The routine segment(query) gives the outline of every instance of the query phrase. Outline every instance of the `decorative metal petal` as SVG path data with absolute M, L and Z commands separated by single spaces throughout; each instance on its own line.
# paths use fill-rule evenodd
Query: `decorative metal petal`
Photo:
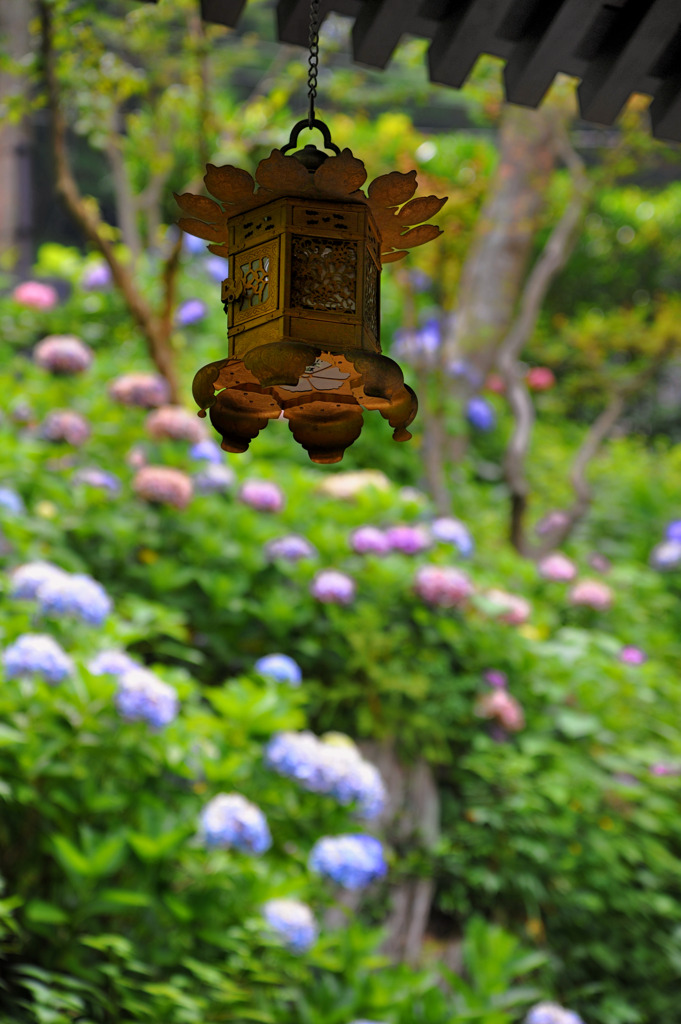
M 179 194 L 173 193 L 175 199 L 183 212 L 208 224 L 217 224 L 226 222 L 225 213 L 220 205 L 210 198 L 189 193 Z
M 394 207 L 403 204 L 412 197 L 417 187 L 416 170 L 405 173 L 394 171 L 380 176 L 372 181 L 368 188 L 368 196 L 371 207 L 379 208 Z
M 291 193 L 295 194 L 313 191 L 313 178 L 304 166 L 296 158 L 283 155 L 280 150 L 274 149 L 268 158 L 261 161 L 256 170 L 256 179 L 261 189 L 281 194 Z
M 193 218 L 183 218 L 179 219 L 178 224 L 181 229 L 186 232 L 199 238 L 214 242 L 227 242 L 228 238 L 228 230 L 226 225 L 218 226 L 206 224 Z
M 447 201 L 448 197 L 440 198 L 434 196 L 420 197 L 413 199 L 400 208 L 396 215 L 400 223 L 407 225 L 414 225 L 421 224 L 437 214 Z
M 246 170 L 229 165 L 217 166 L 208 163 L 204 180 L 207 190 L 218 199 L 229 204 L 240 204 L 247 203 L 253 199 L 255 188 L 255 183 L 253 178 Z
M 314 184 L 317 190 L 323 194 L 335 197 L 346 197 L 359 190 L 368 176 L 363 162 L 354 157 L 350 149 L 346 148 L 337 156 L 328 158 L 316 170 L 314 176 Z

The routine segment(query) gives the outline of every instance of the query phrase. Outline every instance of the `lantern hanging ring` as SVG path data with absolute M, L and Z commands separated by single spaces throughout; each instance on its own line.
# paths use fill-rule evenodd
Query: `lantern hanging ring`
M 380 352 L 380 275 L 383 264 L 405 258 L 408 249 L 436 238 L 442 231 L 428 222 L 447 201 L 434 195 L 415 198 L 416 171 L 383 173 L 362 190 L 367 175 L 363 162 L 332 142 L 329 127 L 315 113 L 319 44 L 319 0 L 310 0 L 309 115 L 293 126 L 288 143 L 259 162 L 254 177 L 243 168 L 208 164 L 204 181 L 209 196 L 186 193 L 175 197 L 184 214 L 178 224 L 183 230 L 207 241 L 210 253 L 229 259 L 229 272 L 221 287 L 228 328 L 228 355 L 199 369 L 192 387 L 202 417 L 208 412 L 227 452 L 243 452 L 271 419 L 286 418 L 294 437 L 316 463 L 337 463 L 362 430 L 363 410 L 376 410 L 391 424 L 395 441 L 409 440 L 409 427 L 417 412 L 417 401 L 398 364 Z M 310 144 L 297 149 L 301 131 L 319 129 L 327 153 Z

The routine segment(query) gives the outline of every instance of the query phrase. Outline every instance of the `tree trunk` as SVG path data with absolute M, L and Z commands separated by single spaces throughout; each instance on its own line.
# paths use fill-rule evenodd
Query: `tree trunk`
M 13 267 L 20 276 L 27 277 L 33 260 L 33 226 L 31 192 L 31 142 L 30 125 L 26 117 L 16 122 L 9 122 L 4 111 L 0 117 L 0 180 L 2 184 L 0 191 L 0 256 L 3 268 Z M 28 0 L 0 0 L 0 37 L 5 41 L 6 53 L 10 58 L 18 60 L 30 52 L 29 22 L 33 14 L 32 5 Z M 0 71 L 0 111 L 13 96 L 19 96 L 29 88 L 28 77 Z

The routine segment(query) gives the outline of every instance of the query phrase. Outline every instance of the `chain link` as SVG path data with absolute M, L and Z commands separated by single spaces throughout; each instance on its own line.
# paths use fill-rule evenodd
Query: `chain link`
M 320 0 L 310 0 L 309 41 L 308 84 L 308 96 L 309 100 L 308 123 L 311 128 L 315 117 L 315 101 L 317 93 L 317 84 L 319 57 L 319 28 Z

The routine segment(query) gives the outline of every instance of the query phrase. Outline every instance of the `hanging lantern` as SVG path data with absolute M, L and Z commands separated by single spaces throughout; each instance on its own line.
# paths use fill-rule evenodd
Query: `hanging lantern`
M 288 144 L 259 163 L 254 178 L 242 168 L 208 165 L 204 181 L 211 198 L 187 194 L 175 197 L 186 216 L 178 222 L 183 231 L 209 241 L 210 252 L 229 259 L 229 277 L 221 284 L 228 329 L 228 356 L 200 369 L 192 387 L 202 417 L 209 410 L 212 423 L 222 437 L 223 450 L 242 453 L 270 419 L 286 417 L 294 437 L 317 463 L 337 463 L 362 430 L 363 410 L 377 410 L 391 424 L 395 441 L 408 440 L 418 401 L 397 363 L 381 354 L 379 281 L 382 264 L 405 257 L 408 248 L 435 239 L 442 231 L 426 222 L 447 202 L 434 196 L 414 199 L 416 172 L 392 172 L 374 179 L 365 193 L 360 189 L 367 177 L 364 164 L 347 149 L 342 151 L 332 142 L 328 127 L 314 116 L 314 91 L 311 87 L 310 116 L 294 127 Z M 295 152 L 299 133 L 307 127 L 321 130 L 325 152 L 310 144 Z

